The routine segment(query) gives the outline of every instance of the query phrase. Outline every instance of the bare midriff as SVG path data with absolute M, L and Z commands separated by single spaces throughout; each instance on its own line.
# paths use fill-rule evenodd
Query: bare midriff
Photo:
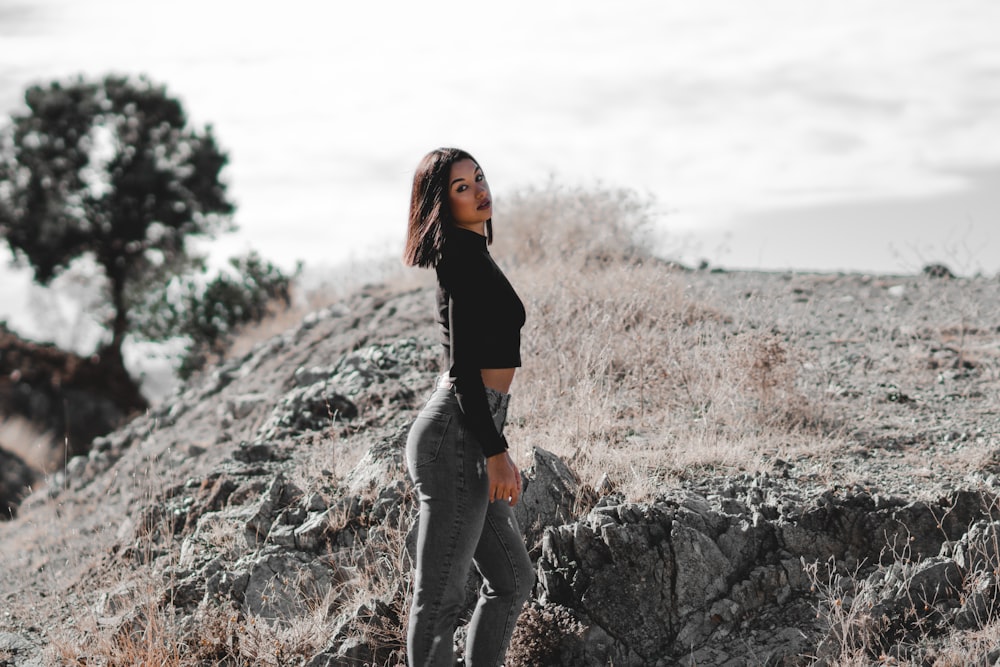
M 513 380 L 516 368 L 507 368 L 505 369 L 482 369 L 481 373 L 484 385 L 505 394 L 509 393 L 509 390 Z

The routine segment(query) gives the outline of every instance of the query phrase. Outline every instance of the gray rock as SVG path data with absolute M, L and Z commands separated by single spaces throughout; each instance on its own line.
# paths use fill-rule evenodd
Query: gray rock
M 30 651 L 34 649 L 34 645 L 29 641 L 23 637 L 17 634 L 6 632 L 0 632 L 0 651 L 16 654 Z
M 243 609 L 246 614 L 285 624 L 298 617 L 304 616 L 320 607 L 337 578 L 336 570 L 327 562 L 312 555 L 283 549 L 269 548 L 257 557 L 248 570 L 248 577 L 243 597 Z
M 321 366 L 314 366 L 310 367 L 300 367 L 296 369 L 293 375 L 293 383 L 298 387 L 304 387 L 327 381 L 331 378 L 335 371 L 335 367 Z
M 344 484 L 348 495 L 353 496 L 370 495 L 373 490 L 378 490 L 391 484 L 396 480 L 405 479 L 405 464 L 404 459 L 406 439 L 409 429 L 409 424 L 396 430 L 392 435 L 381 439 L 369 448 L 363 457 L 345 477 Z
M 245 523 L 244 530 L 247 541 L 251 544 L 261 544 L 268 536 L 278 511 L 282 510 L 300 498 L 302 494 L 295 486 L 285 481 L 280 473 L 275 476 L 267 490 L 250 509 L 250 516 Z
M 25 637 L 14 633 L 0 632 L 0 666 L 7 667 L 47 667 L 48 662 L 42 654 L 41 647 Z
M 541 592 L 540 601 L 560 604 L 581 614 L 647 661 L 667 655 L 679 626 L 675 603 L 676 564 L 671 551 L 670 535 L 673 513 L 667 505 L 649 505 L 629 505 L 595 509 L 584 521 L 546 530 L 538 566 L 538 586 Z
M 358 413 L 357 406 L 335 385 L 328 381 L 321 381 L 311 385 L 295 388 L 282 397 L 268 419 L 258 433 L 258 440 L 264 441 L 297 435 L 306 432 L 322 430 L 337 421 L 354 419 Z
M 560 459 L 552 453 L 536 447 L 532 451 L 532 464 L 523 474 L 523 485 L 522 494 L 518 503 L 514 508 L 514 514 L 523 533 L 530 550 L 535 551 L 539 546 L 545 527 L 567 523 L 573 521 L 575 508 L 582 491 L 580 482 L 576 474 Z
M 227 398 L 222 407 L 222 415 L 232 420 L 238 421 L 246 418 L 258 408 L 268 402 L 272 398 L 267 394 L 259 392 L 255 393 L 243 394 Z

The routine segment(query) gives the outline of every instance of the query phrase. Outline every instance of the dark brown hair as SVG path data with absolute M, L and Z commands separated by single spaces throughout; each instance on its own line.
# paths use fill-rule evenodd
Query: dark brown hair
M 403 256 L 404 263 L 410 266 L 435 267 L 440 258 L 444 243 L 453 222 L 448 196 L 449 189 L 448 180 L 453 163 L 467 159 L 479 164 L 468 152 L 455 148 L 439 148 L 428 153 L 420 162 L 414 175 L 410 205 L 407 238 Z M 487 219 L 486 226 L 488 243 L 492 242 L 492 221 Z

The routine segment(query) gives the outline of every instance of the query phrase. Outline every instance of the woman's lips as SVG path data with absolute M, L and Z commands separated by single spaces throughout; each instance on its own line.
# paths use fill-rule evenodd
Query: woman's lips
M 483 210 L 490 207 L 491 203 L 492 202 L 488 199 L 481 204 L 476 208 L 479 210 Z

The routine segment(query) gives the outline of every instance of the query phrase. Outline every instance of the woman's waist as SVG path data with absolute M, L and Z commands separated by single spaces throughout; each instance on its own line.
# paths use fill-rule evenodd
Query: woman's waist
M 439 378 L 435 391 L 425 406 L 423 410 L 443 414 L 453 414 L 461 417 L 464 413 L 458 402 L 458 398 L 456 394 L 456 379 L 446 374 Z M 498 433 L 503 433 L 511 396 L 492 387 L 484 385 L 487 408 Z
M 493 369 L 481 369 L 481 375 L 483 384 L 487 391 L 492 391 L 502 395 L 508 394 L 517 368 L 495 368 Z M 457 388 L 461 391 L 460 381 L 446 373 L 438 378 L 437 389 L 448 389 Z

